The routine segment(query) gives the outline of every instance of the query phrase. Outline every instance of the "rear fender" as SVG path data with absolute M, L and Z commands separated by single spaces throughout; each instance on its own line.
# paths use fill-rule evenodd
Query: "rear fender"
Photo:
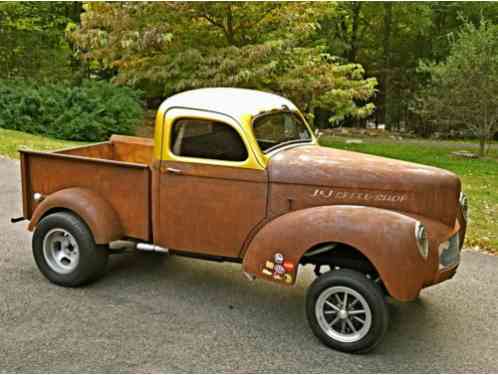
M 295 281 L 299 263 L 305 252 L 317 245 L 334 242 L 348 245 L 360 251 L 375 267 L 391 296 L 400 300 L 412 300 L 417 296 L 431 270 L 430 265 L 419 253 L 416 242 L 415 233 L 416 220 L 403 214 L 379 208 L 355 206 L 321 206 L 291 212 L 278 217 L 261 228 L 250 243 L 244 256 L 243 263 L 244 272 L 271 281 L 292 285 Z M 273 266 L 275 253 L 283 254 L 287 276 L 279 278 L 275 273 L 270 274 L 267 266 Z
M 33 213 L 28 229 L 32 232 L 40 221 L 46 214 L 58 211 L 68 210 L 73 212 L 77 215 L 87 224 L 91 231 L 97 244 L 107 244 L 115 240 L 122 239 L 124 232 L 119 217 L 114 209 L 109 202 L 96 193 L 88 189 L 82 188 L 67 188 L 51 194 L 38 204 Z

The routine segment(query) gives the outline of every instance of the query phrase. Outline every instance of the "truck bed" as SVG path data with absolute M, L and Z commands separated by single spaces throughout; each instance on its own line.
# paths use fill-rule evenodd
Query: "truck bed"
M 87 146 L 78 147 L 51 152 L 21 151 L 21 164 L 23 199 L 23 213 L 26 220 L 31 218 L 37 204 L 32 197 L 35 192 L 47 195 L 66 188 L 75 187 L 87 188 L 98 193 L 112 205 L 120 219 L 127 237 L 145 240 L 151 240 L 151 165 L 153 158 L 153 141 L 143 138 L 120 136 L 112 136 L 110 141 Z

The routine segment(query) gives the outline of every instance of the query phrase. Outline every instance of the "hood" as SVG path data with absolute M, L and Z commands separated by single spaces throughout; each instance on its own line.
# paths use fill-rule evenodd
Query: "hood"
M 313 188 L 307 190 L 307 201 L 312 201 L 313 205 L 336 204 L 358 204 L 407 212 L 436 219 L 448 225 L 453 225 L 457 216 L 458 202 L 461 187 L 459 178 L 453 173 L 437 168 L 359 153 L 318 146 L 300 146 L 283 150 L 273 155 L 269 164 L 270 182 L 277 183 L 308 186 Z

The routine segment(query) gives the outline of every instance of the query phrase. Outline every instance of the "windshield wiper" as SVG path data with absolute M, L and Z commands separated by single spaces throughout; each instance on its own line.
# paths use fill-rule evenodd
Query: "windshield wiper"
M 311 141 L 311 139 L 292 139 L 294 140 L 290 140 L 279 143 L 265 150 L 264 152 L 267 153 L 274 150 L 287 145 L 298 143 L 306 143 Z

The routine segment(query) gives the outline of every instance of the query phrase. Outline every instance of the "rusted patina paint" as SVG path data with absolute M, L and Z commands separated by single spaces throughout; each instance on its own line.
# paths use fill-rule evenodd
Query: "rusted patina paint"
M 28 228 L 32 230 L 36 227 L 38 223 L 47 213 L 61 209 L 71 211 L 80 217 L 89 227 L 97 244 L 108 244 L 109 242 L 121 239 L 124 235 L 124 231 L 120 223 L 119 216 L 113 208 L 107 201 L 92 190 L 81 188 L 69 188 L 60 190 L 50 195 L 38 205 L 35 209 Z
M 293 200 L 294 209 L 312 206 L 342 204 L 358 204 L 418 214 L 440 221 L 450 226 L 454 224 L 459 206 L 458 201 L 461 187 L 459 178 L 453 173 L 437 168 L 396 160 L 318 146 L 301 146 L 276 153 L 269 162 L 270 180 L 272 184 L 271 212 L 276 215 L 285 212 L 289 199 Z

